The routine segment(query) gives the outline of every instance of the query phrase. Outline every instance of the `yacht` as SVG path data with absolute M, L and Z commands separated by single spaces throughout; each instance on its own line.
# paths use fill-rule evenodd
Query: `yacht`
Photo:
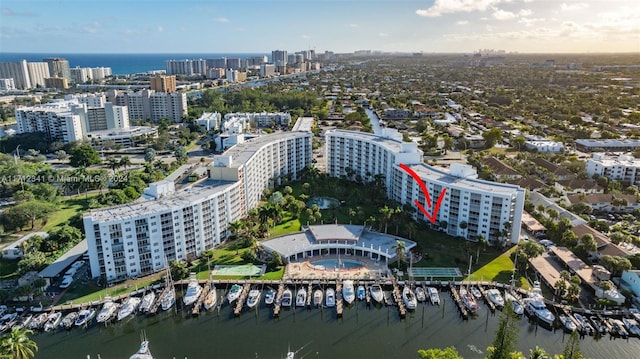
M 415 290 L 416 298 L 418 302 L 425 302 L 426 300 L 426 294 L 425 289 L 421 286 L 417 286 Z
M 269 287 L 265 295 L 265 304 L 268 305 L 272 305 L 275 299 L 276 293 L 276 292 L 273 288 Z
M 478 312 L 480 308 L 476 301 L 474 297 L 466 288 L 462 287 L 461 287 L 459 292 L 460 296 L 461 299 L 466 309 L 472 313 L 472 314 Z
M 541 300 L 532 299 L 527 302 L 526 306 L 526 310 L 544 324 L 549 325 L 547 326 L 552 326 L 555 319 L 555 317 L 547 308 L 544 302 Z
M 49 315 L 49 316 L 47 321 L 44 326 L 44 331 L 48 332 L 56 329 L 59 325 L 62 319 L 62 313 L 60 312 L 54 312 Z
M 634 335 L 632 336 L 640 337 L 640 327 L 635 319 L 623 318 L 622 321 L 628 330 L 629 334 Z
M 506 302 L 511 302 L 513 311 L 516 315 L 522 315 L 524 312 L 524 308 L 521 302 L 514 296 L 507 291 L 504 298 Z
M 402 292 L 402 296 L 405 306 L 406 304 L 407 309 L 412 310 L 416 309 L 417 305 L 417 300 L 415 295 L 408 286 L 405 286 Z
M 137 352 L 130 356 L 129 359 L 153 359 L 153 357 L 149 349 L 149 342 L 145 339 L 143 339 Z
M 344 282 L 343 280 L 343 286 L 342 290 L 343 298 L 348 304 L 351 304 L 355 299 L 355 294 L 354 290 L 353 281 L 349 280 L 345 280 Z
M 151 308 L 156 298 L 156 294 L 153 290 L 148 293 L 144 295 L 141 302 L 139 307 L 139 311 L 142 313 L 147 313 Z
M 161 306 L 163 311 L 165 311 L 171 308 L 175 303 L 176 296 L 175 287 L 171 283 L 169 288 L 165 294 L 161 299 Z
M 576 322 L 577 322 L 578 330 L 579 332 L 584 333 L 590 335 L 594 334 L 596 330 L 589 322 L 589 320 L 581 315 L 582 314 L 575 313 L 573 316 Z
M 66 329 L 71 329 L 75 323 L 76 318 L 77 319 L 79 312 L 71 312 L 64 316 L 64 317 L 60 323 L 60 327 Z
M 306 305 L 307 295 L 307 293 L 304 287 L 302 287 L 297 291 L 296 298 L 296 306 L 302 307 Z
M 209 310 L 214 307 L 217 301 L 217 294 L 216 289 L 213 285 L 204 300 L 204 308 L 205 310 Z
M 363 285 L 359 285 L 357 288 L 356 293 L 358 300 L 364 300 L 366 296 L 366 291 L 364 286 Z
M 322 305 L 324 295 L 322 290 L 320 289 L 316 289 L 314 292 L 313 296 L 313 300 L 314 306 L 319 307 Z
M 83 309 L 79 311 L 78 316 L 75 322 L 75 326 L 81 327 L 80 326 L 88 325 L 96 314 L 96 310 L 92 308 L 88 308 L 90 309 Z
M 33 317 L 31 321 L 28 325 L 28 329 L 35 330 L 42 329 L 42 328 L 47 321 L 50 314 L 46 313 L 41 313 L 34 318 Z M 7 320 L 7 316 L 13 315 L 11 314 L 4 314 L 6 315 L 1 318 L 0 317 L 0 322 L 4 322 L 3 323 L 11 321 L 12 320 Z M 17 317 L 17 313 L 12 313 L 16 314 Z
M 621 320 L 610 318 L 609 317 L 609 322 L 612 328 L 613 328 L 612 333 L 613 333 L 618 336 L 624 338 L 628 338 L 629 334 L 625 328 L 624 324 Z
M 254 289 L 250 290 L 248 295 L 246 304 L 248 308 L 252 308 L 256 306 L 256 304 L 260 302 L 259 301 L 261 296 L 261 291 L 257 289 Z
M 440 303 L 440 299 L 438 291 L 435 287 L 427 287 L 427 290 L 429 297 L 431 303 L 439 305 Z
M 192 275 L 189 282 L 186 293 L 183 298 L 183 302 L 185 306 L 189 306 L 197 301 L 203 289 L 199 284 L 198 280 L 195 277 L 195 275 Z
M 336 305 L 335 290 L 332 288 L 330 287 L 326 289 L 325 298 L 325 305 L 328 307 L 333 307 Z
M 242 291 L 242 286 L 241 286 L 238 284 L 234 284 L 227 295 L 227 299 L 229 303 L 231 303 L 238 299 Z
M 558 317 L 559 320 L 562 325 L 567 332 L 572 332 L 578 329 L 578 328 L 572 319 L 568 316 L 564 314 L 560 314 Z
M 140 304 L 141 303 L 141 299 L 137 297 L 131 296 L 124 303 L 117 315 L 117 320 L 119 321 L 133 314 Z
M 102 308 L 98 314 L 96 320 L 99 323 L 103 323 L 108 321 L 116 315 L 118 309 L 118 305 L 114 302 L 110 299 L 112 298 L 107 297 L 105 302 Z
M 482 294 L 478 287 L 476 286 L 471 286 L 469 290 L 473 296 L 477 299 L 481 299 L 482 298 Z
M 384 296 L 383 290 L 379 284 L 373 284 L 370 288 L 371 297 L 378 303 L 382 303 Z
M 495 306 L 500 308 L 504 307 L 504 300 L 499 290 L 497 289 L 490 289 L 485 292 L 489 301 L 493 303 Z
M 292 301 L 292 291 L 288 288 L 286 288 L 283 293 L 282 296 L 281 301 L 281 305 L 284 307 L 291 307 Z
M 607 334 L 609 331 L 609 327 L 602 319 L 595 315 L 593 315 L 589 317 L 589 319 L 593 325 L 593 328 L 601 334 Z M 580 314 L 574 314 L 577 320 L 579 315 Z
M 14 325 L 11 329 L 16 328 L 20 329 L 22 328 L 26 328 L 33 318 L 33 314 L 24 314 L 26 315 L 18 316 Z M 47 317 L 50 318 L 53 313 Z

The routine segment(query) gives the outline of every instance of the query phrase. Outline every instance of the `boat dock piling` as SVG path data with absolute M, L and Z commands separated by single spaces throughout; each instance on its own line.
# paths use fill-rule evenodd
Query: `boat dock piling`
M 461 300 L 459 293 L 457 289 L 452 282 L 451 284 L 450 282 L 450 287 L 451 295 L 455 303 L 458 308 L 463 319 L 468 319 L 468 314 L 467 310 Z
M 306 301 L 306 305 L 309 310 L 311 307 L 312 300 L 313 296 L 313 284 L 310 282 L 308 285 Z
M 396 302 L 398 306 L 400 318 L 405 318 L 406 316 L 406 310 L 402 297 L 400 290 L 396 281 L 393 281 L 393 297 Z
M 342 318 L 343 314 L 342 286 L 342 282 L 337 282 L 336 287 L 336 313 L 338 318 Z
M 209 293 L 211 289 L 211 280 L 209 280 L 206 284 L 192 310 L 192 314 L 193 316 L 197 316 L 200 312 L 200 308 L 204 300 Z
M 251 284 L 249 283 L 245 283 L 243 287 L 242 291 L 238 299 L 237 298 L 237 303 L 235 308 L 234 310 L 234 314 L 236 317 L 240 315 L 241 314 L 244 303 L 250 289 Z
M 284 291 L 285 285 L 281 282 L 279 285 L 277 293 L 274 301 L 274 305 L 273 316 L 278 318 L 281 307 L 281 299 Z
M 478 286 L 479 290 L 481 293 L 482 297 L 492 313 L 495 313 L 496 308 L 494 303 L 490 300 L 489 299 L 483 286 Z
M 370 291 L 369 285 L 365 283 L 364 285 L 365 289 L 365 298 L 367 306 L 368 308 L 371 304 L 371 300 Z
M 170 289 L 171 285 L 164 287 L 160 295 L 155 301 L 151 307 L 148 312 L 149 315 L 154 315 L 158 312 L 157 311 L 161 304 L 162 300 Z

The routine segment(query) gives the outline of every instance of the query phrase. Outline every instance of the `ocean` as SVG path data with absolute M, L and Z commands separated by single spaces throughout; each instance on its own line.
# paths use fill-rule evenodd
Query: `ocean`
M 266 56 L 270 57 L 270 54 L 264 53 L 214 53 L 206 54 L 202 53 L 194 54 L 117 54 L 110 53 L 106 54 L 87 54 L 39 53 L 10 53 L 0 52 L 0 62 L 16 62 L 24 59 L 30 62 L 37 62 L 49 57 L 58 57 L 67 59 L 71 68 L 78 67 L 111 67 L 113 75 L 124 75 L 136 73 L 141 73 L 156 70 L 165 70 L 165 60 L 198 59 L 211 59 L 224 57 L 231 58 L 239 58 L 243 59 L 256 56 Z

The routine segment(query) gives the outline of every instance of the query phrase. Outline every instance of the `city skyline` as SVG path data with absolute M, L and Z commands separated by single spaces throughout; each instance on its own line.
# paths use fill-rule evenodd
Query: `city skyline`
M 341 2 L 332 0 L 299 2 L 286 0 L 265 3 L 253 1 L 229 1 L 213 3 L 202 1 L 92 1 L 90 8 L 79 1 L 48 2 L 39 0 L 27 1 L 4 0 L 0 10 L 0 52 L 57 53 L 244 53 L 269 52 L 274 49 L 346 52 L 365 50 L 392 52 L 468 52 L 485 48 L 500 49 L 510 52 L 559 52 L 576 53 L 599 52 L 640 52 L 640 9 L 630 0 L 566 0 L 559 2 L 543 0 L 476 0 L 370 1 L 352 0 Z

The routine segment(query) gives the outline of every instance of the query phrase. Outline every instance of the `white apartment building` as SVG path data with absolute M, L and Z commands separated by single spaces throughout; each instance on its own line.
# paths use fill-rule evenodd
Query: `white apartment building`
M 21 107 L 16 109 L 15 113 L 18 129 L 18 133 L 39 132 L 44 133 L 49 141 L 60 141 L 65 143 L 82 140 L 85 133 L 85 117 L 82 112 L 86 109 L 84 106 L 76 103 L 74 105 L 64 101 L 32 107 Z
M 31 87 L 46 87 L 45 79 L 50 77 L 49 69 L 49 65 L 45 62 L 28 62 L 27 65 L 30 81 Z
M 597 174 L 597 175 L 625 183 L 631 185 L 636 184 L 636 185 L 640 184 L 640 159 L 637 159 L 629 155 L 621 155 L 617 157 L 608 157 L 601 153 L 594 153 L 591 159 L 587 160 L 586 167 L 587 174 L 591 177 Z
M 416 200 L 431 213 L 441 193 L 446 190 L 433 227 L 451 235 L 476 240 L 481 236 L 491 241 L 509 240 L 512 244 L 519 241 L 525 194 L 525 190 L 518 186 L 476 179 L 478 175 L 470 165 L 452 164 L 448 171 L 424 164 L 422 160 L 423 155 L 415 143 L 402 142 L 402 135 L 392 129 L 384 129 L 381 136 L 368 133 L 339 130 L 326 131 L 326 153 L 328 174 L 335 177 L 348 176 L 366 182 L 374 181 L 377 175 L 382 175 L 388 197 L 402 204 L 409 204 L 414 207 Z M 411 175 L 398 166 L 403 163 L 419 176 L 429 191 L 431 202 L 430 208 L 420 186 Z M 419 220 L 430 221 L 419 209 L 415 215 Z
M 0 90 L 16 90 L 15 82 L 13 78 L 0 78 Z
M 164 269 L 172 259 L 185 261 L 199 256 L 204 251 L 212 248 L 228 237 L 228 224 L 245 216 L 249 210 L 257 205 L 263 190 L 268 186 L 272 178 L 287 174 L 296 179 L 304 167 L 311 165 L 311 133 L 299 132 L 290 132 L 261 137 L 238 145 L 219 156 L 214 156 L 214 165 L 208 168 L 209 179 L 187 190 L 175 192 L 173 182 L 163 181 L 151 184 L 144 193 L 152 198 L 124 205 L 94 210 L 85 214 L 83 219 L 89 252 L 91 271 L 94 277 L 105 275 L 108 280 L 121 280 L 128 277 L 149 274 Z
M 22 60 L 17 62 L 0 62 L 0 78 L 14 79 L 16 89 L 28 89 L 32 87 L 29 75 L 29 71 L 26 60 Z
M 68 94 L 63 98 L 67 101 L 71 101 L 76 100 L 78 103 L 85 104 L 90 108 L 103 107 L 107 101 L 104 93 L 94 93 L 96 94 L 88 93 L 82 94 Z
M 179 92 L 165 93 L 167 92 L 155 92 L 151 94 L 150 99 L 151 120 L 158 121 L 162 119 L 169 119 L 175 122 L 182 122 L 183 117 L 187 115 L 187 98 L 185 93 Z
M 220 113 L 218 112 L 211 113 L 205 112 L 195 121 L 204 131 L 216 130 L 220 129 L 221 122 L 222 118 Z
M 225 121 L 229 118 L 236 117 L 244 117 L 248 118 L 250 122 L 256 125 L 256 127 L 269 127 L 273 124 L 280 126 L 289 126 L 291 122 L 291 114 L 282 112 L 274 113 L 260 112 L 262 113 L 229 113 L 225 115 Z
M 270 77 L 275 76 L 275 66 L 274 64 L 262 63 L 264 64 L 260 64 L 260 77 Z

